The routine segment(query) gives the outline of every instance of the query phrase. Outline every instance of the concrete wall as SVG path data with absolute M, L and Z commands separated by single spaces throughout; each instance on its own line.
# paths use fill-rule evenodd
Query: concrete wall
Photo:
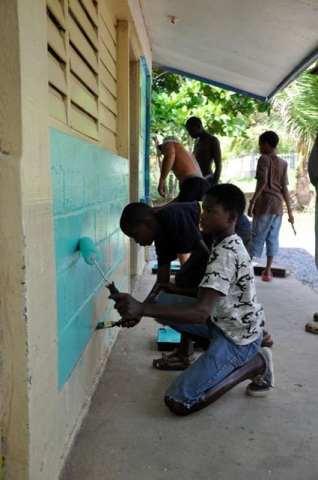
M 130 64 L 131 89 L 132 93 L 130 97 L 131 108 L 130 121 L 132 133 L 130 163 L 131 182 L 130 195 L 130 202 L 143 201 L 148 203 L 149 197 L 149 139 L 150 131 L 149 127 L 150 119 L 150 95 L 151 81 L 149 69 L 143 56 L 139 62 L 131 61 Z M 145 260 L 145 249 L 141 247 L 131 240 L 131 275 L 139 275 L 142 271 Z
M 0 178 L 1 266 L 0 276 L 1 364 L 1 414 L 3 439 L 1 446 L 4 463 L 1 476 L 11 480 L 56 480 L 71 445 L 89 405 L 90 399 L 111 350 L 116 332 L 94 330 L 97 321 L 114 313 L 108 300 L 108 293 L 94 268 L 84 264 L 76 249 L 79 236 L 87 235 L 97 242 L 102 254 L 102 266 L 119 287 L 128 290 L 129 258 L 129 243 L 118 230 L 118 220 L 122 206 L 129 198 L 128 178 L 130 169 L 129 152 L 123 156 L 118 146 L 129 145 L 129 121 L 126 126 L 118 120 L 129 116 L 129 105 L 117 101 L 123 89 L 129 93 L 129 76 L 118 78 L 119 65 L 123 57 L 129 58 L 128 47 L 134 44 L 138 57 L 144 52 L 143 41 L 134 28 L 127 3 L 127 17 L 121 25 L 121 38 L 117 45 L 117 17 L 108 1 L 90 1 L 42 0 L 3 0 L 0 4 Z M 101 32 L 96 39 L 87 24 L 89 34 L 83 36 L 72 22 L 72 30 L 68 29 L 71 8 L 73 17 L 94 23 L 102 17 Z M 87 69 L 70 49 L 71 43 L 84 50 L 79 56 L 87 55 L 92 65 Z M 97 64 L 98 72 L 92 73 Z
M 0 478 L 4 478 L 5 470 L 8 474 L 8 478 L 26 478 L 28 463 L 28 444 L 27 440 L 29 416 L 28 409 L 28 390 L 27 383 L 28 369 L 26 352 L 28 347 L 27 340 L 27 327 L 28 315 L 25 302 L 26 289 L 25 246 L 22 219 L 22 199 L 21 170 L 23 146 L 22 116 L 23 110 L 21 95 L 21 77 L 18 12 L 17 2 L 8 0 L 0 3 L 0 16 L 1 20 L 0 37 L 0 104 L 1 108 L 0 123 L 0 248 L 1 255 L 0 270 L 0 369 L 1 449 Z M 37 142 L 33 149 L 37 149 L 41 146 Z M 12 471 L 16 476 L 11 475 Z
M 1 179 L 1 246 L 1 279 L 1 302 L 3 337 L 3 393 L 2 397 L 3 417 L 3 446 L 5 461 L 4 470 L 6 479 L 40 478 L 40 471 L 43 476 L 49 471 L 57 476 L 60 447 L 58 440 L 57 375 L 55 270 L 48 132 L 47 60 L 45 4 L 41 0 L 25 1 L 14 0 L 1 2 L 1 27 L 0 58 L 5 60 L 0 70 L 1 92 Z

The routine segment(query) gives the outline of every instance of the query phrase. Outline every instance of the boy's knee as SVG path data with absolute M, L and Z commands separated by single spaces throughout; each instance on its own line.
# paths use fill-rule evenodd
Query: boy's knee
M 170 396 L 166 395 L 165 394 L 164 401 L 166 405 L 172 413 L 173 413 L 180 416 L 185 416 L 190 414 L 191 410 L 186 407 L 180 402 L 173 400 Z

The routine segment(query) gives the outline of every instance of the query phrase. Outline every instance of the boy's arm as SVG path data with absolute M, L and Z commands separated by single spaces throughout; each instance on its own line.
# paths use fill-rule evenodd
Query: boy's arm
M 175 160 L 175 148 L 173 142 L 169 142 L 164 148 L 164 157 L 162 163 L 161 173 L 158 186 L 158 190 L 159 194 L 163 197 L 165 197 L 166 193 L 166 189 L 165 182 L 168 175 L 173 167 Z
M 161 266 L 158 267 L 157 273 L 157 277 L 155 285 L 162 283 L 169 283 L 170 279 L 170 275 L 171 263 L 169 262 L 168 264 Z
M 216 185 L 219 181 L 221 174 L 222 169 L 221 154 L 221 150 L 219 140 L 215 137 L 213 137 L 211 142 L 211 146 L 212 160 L 213 158 L 215 164 L 214 179 L 214 181 Z
M 169 263 L 163 266 L 158 267 L 157 273 L 157 277 L 156 281 L 148 295 L 142 303 L 150 303 L 154 302 L 155 297 L 158 292 L 158 283 L 168 283 L 170 279 L 170 272 L 171 264 Z M 138 325 L 141 320 L 142 316 L 139 315 L 132 318 L 127 320 L 128 319 L 123 318 L 118 322 L 118 326 L 125 328 L 132 328 Z M 117 309 L 116 304 L 114 308 Z M 113 297 L 108 297 L 111 298 Z
M 256 186 L 255 191 L 252 198 L 251 197 L 250 203 L 253 205 L 259 197 L 264 189 L 267 183 L 264 179 L 258 179 L 257 182 Z
M 161 284 L 168 284 L 170 280 L 171 267 L 171 263 L 169 262 L 168 264 L 161 266 L 158 267 L 157 272 L 157 276 L 156 281 L 148 295 L 145 299 L 144 301 L 145 303 L 149 302 L 153 302 L 154 294 L 158 293 L 158 286 Z
M 165 284 L 157 285 L 161 288 L 159 289 L 162 290 L 167 293 L 175 294 L 180 295 L 192 297 L 196 298 L 198 295 L 198 287 L 191 287 L 177 286 L 176 284 L 172 283 L 167 283 L 169 284 Z
M 287 185 L 284 185 L 282 189 L 282 191 L 283 197 L 287 207 L 288 214 L 288 218 L 289 222 L 293 224 L 294 222 L 294 217 L 292 212 L 290 196 L 289 191 Z
M 205 242 L 201 239 L 195 246 L 191 252 L 191 253 L 188 259 L 182 266 L 182 271 L 179 273 L 183 275 L 187 273 L 192 269 L 196 269 L 198 265 L 205 261 L 207 262 L 210 254 L 210 251 L 207 246 Z
M 155 318 L 162 318 L 177 323 L 200 324 L 205 323 L 216 303 L 222 294 L 214 289 L 208 288 L 200 288 L 196 301 L 191 304 L 166 305 L 142 303 L 134 299 L 131 295 L 120 293 L 109 296 L 116 302 L 115 307 L 124 319 L 131 319 L 143 316 Z
M 256 201 L 259 197 L 267 184 L 267 163 L 261 156 L 258 161 L 256 175 L 257 182 L 256 186 L 255 191 L 250 201 L 248 209 L 247 214 L 249 217 L 253 217 L 253 212 Z

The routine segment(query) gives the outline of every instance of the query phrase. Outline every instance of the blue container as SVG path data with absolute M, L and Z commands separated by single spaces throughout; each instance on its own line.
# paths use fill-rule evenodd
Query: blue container
M 171 273 L 174 273 L 180 270 L 180 265 L 181 264 L 172 262 L 171 265 Z M 158 269 L 158 264 L 156 263 L 154 263 L 152 267 L 152 273 L 157 273 Z
M 180 343 L 181 335 L 181 334 L 172 329 L 168 327 L 164 327 L 166 328 L 159 328 L 158 331 L 157 340 L 158 350 L 161 351 L 171 351 L 178 347 Z

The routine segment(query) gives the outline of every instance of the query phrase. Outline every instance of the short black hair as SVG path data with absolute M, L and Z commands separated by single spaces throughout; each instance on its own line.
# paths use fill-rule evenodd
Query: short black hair
M 202 120 L 201 122 L 200 118 L 192 116 L 186 122 L 186 126 L 193 126 L 202 127 Z
M 267 131 L 262 134 L 261 134 L 259 138 L 259 142 L 263 144 L 266 143 L 268 143 L 271 147 L 275 149 L 277 146 L 279 142 L 279 138 L 277 134 L 273 131 Z
M 146 217 L 153 216 L 154 214 L 152 207 L 145 203 L 141 202 L 132 202 L 125 207 L 122 213 L 120 220 L 120 226 L 121 230 L 125 233 L 130 228 L 140 225 Z
M 208 189 L 205 195 L 213 196 L 218 204 L 222 205 L 225 211 L 229 211 L 231 210 L 236 212 L 239 218 L 243 215 L 246 205 L 246 201 L 245 196 L 242 190 L 235 185 L 230 183 L 221 184 L 215 185 Z

